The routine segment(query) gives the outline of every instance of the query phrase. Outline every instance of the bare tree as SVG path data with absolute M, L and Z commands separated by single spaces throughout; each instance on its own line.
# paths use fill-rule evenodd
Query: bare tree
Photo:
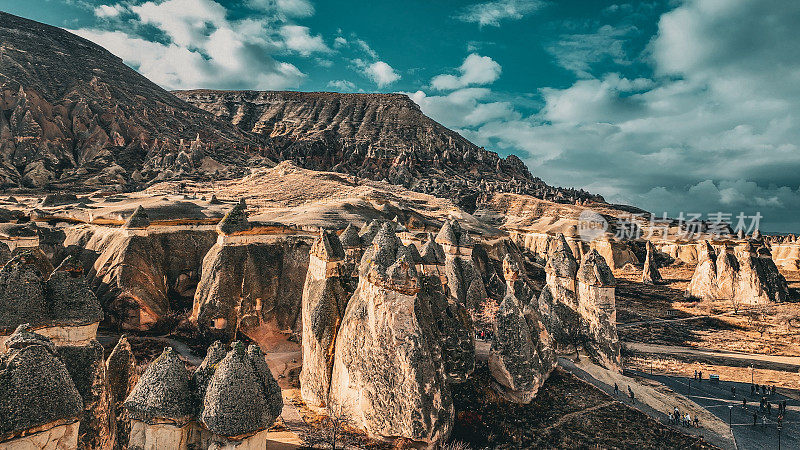
M 350 425 L 350 420 L 339 405 L 329 405 L 326 408 L 326 416 L 321 420 L 320 426 L 314 429 L 314 431 L 304 436 L 304 440 L 306 444 L 313 448 L 328 448 L 335 450 L 342 447 L 342 437 L 346 428 Z

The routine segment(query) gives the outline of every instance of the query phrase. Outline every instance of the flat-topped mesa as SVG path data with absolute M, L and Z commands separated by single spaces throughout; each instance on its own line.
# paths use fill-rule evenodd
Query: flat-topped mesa
M 83 402 L 73 380 L 50 340 L 44 336 L 34 333 L 27 324 L 19 326 L 4 345 L 7 352 L 0 355 L 0 421 L 0 448 L 74 449 L 78 447 L 80 417 L 83 411 Z
M 698 250 L 698 263 L 696 267 L 691 280 L 686 289 L 685 294 L 686 298 L 693 298 L 706 301 L 714 300 L 718 298 L 717 285 L 717 255 L 712 245 L 706 240 L 697 244 Z M 722 251 L 724 254 L 725 250 L 723 247 Z
M 131 420 L 129 448 L 185 448 L 185 443 L 189 441 L 191 426 L 190 422 L 195 415 L 195 406 L 190 385 L 190 374 L 185 365 L 176 352 L 171 347 L 165 349 L 162 354 L 150 363 L 125 401 L 124 406 Z
M 453 422 L 454 412 L 437 331 L 432 326 L 430 309 L 420 290 L 419 278 L 408 250 L 397 237 L 393 226 L 384 224 L 362 257 L 358 285 L 346 308 L 336 341 L 329 400 L 332 410 L 338 412 L 373 438 L 388 440 L 403 438 L 418 446 L 434 446 L 448 438 Z
M 205 391 L 202 408 L 199 420 L 212 434 L 210 442 L 214 448 L 263 448 L 266 438 L 263 434 L 274 422 L 280 414 L 283 406 L 283 400 L 278 387 L 267 366 L 263 354 L 253 345 L 246 351 L 243 343 L 237 341 L 232 344 L 232 350 L 218 363 Z
M 323 229 L 311 248 L 309 266 L 304 285 L 301 303 L 303 363 L 300 380 L 302 398 L 310 407 L 321 408 L 327 406 L 335 343 L 338 331 L 348 300 L 347 292 L 343 284 L 345 276 L 348 280 L 352 272 L 341 270 L 346 257 L 342 244 L 335 233 Z
M 128 218 L 123 226 L 129 233 L 137 235 L 147 235 L 147 229 L 151 223 L 150 219 L 145 209 L 140 204 Z
M 592 250 L 585 255 L 577 274 L 578 288 L 578 313 L 588 331 L 585 348 L 592 358 L 607 368 L 619 369 L 621 365 L 620 345 L 617 333 L 616 324 L 615 289 L 616 281 L 604 258 L 596 250 Z
M 532 330 L 523 312 L 522 306 L 516 297 L 513 285 L 519 278 L 519 266 L 507 255 L 502 264 L 508 287 L 497 311 L 493 325 L 494 332 L 488 362 L 490 371 L 495 382 L 495 388 L 503 397 L 512 402 L 526 404 L 532 400 L 555 366 L 556 359 L 550 348 L 549 335 L 545 332 L 540 334 L 538 325 Z
M 646 243 L 646 256 L 643 268 L 641 283 L 652 285 L 661 283 L 663 280 L 659 271 L 658 266 L 655 260 L 654 247 L 649 239 Z

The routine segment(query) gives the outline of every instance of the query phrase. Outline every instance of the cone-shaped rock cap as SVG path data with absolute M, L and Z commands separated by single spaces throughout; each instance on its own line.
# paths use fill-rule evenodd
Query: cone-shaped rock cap
M 207 350 L 206 356 L 200 365 L 195 371 L 192 378 L 195 391 L 195 397 L 198 401 L 202 413 L 202 403 L 209 383 L 214 373 L 219 362 L 226 356 L 227 352 L 225 345 L 220 341 L 215 341 Z
M 123 402 L 128 393 L 128 390 L 132 387 L 129 383 L 135 373 L 136 363 L 135 357 L 131 346 L 126 335 L 122 335 L 113 349 L 106 361 L 106 374 L 109 386 L 113 396 L 114 402 Z
M 701 262 L 707 259 L 714 261 L 716 260 L 716 253 L 713 247 L 708 240 L 704 240 L 699 244 L 698 251 L 698 261 Z
M 383 222 L 377 219 L 375 219 L 368 224 L 361 230 L 360 237 L 364 245 L 368 245 L 372 243 L 375 237 L 381 229 Z
M 170 346 L 149 365 L 124 403 L 131 418 L 148 422 L 157 421 L 166 419 L 181 425 L 190 420 L 195 413 L 190 386 L 190 377 L 184 363 Z
M 46 298 L 50 305 L 50 320 L 54 325 L 75 326 L 86 325 L 102 321 L 103 317 L 103 312 L 95 293 L 90 289 L 82 275 L 83 267 L 76 258 L 68 256 L 52 274 L 46 283 Z
M 406 246 L 406 247 L 410 256 L 411 256 L 411 260 L 415 264 L 422 264 L 423 260 L 421 255 L 419 251 L 413 243 L 410 244 Z
M 131 229 L 142 229 L 147 228 L 150 224 L 150 219 L 147 213 L 143 207 L 139 205 L 127 220 L 125 224 L 124 223 L 124 228 Z
M 461 231 L 459 222 L 453 220 L 446 220 L 437 235 L 435 241 L 440 244 L 445 245 L 458 246 L 459 242 L 459 235 Z
M 261 350 L 260 346 L 251 343 L 247 350 L 248 356 L 255 367 L 256 373 L 259 377 L 264 387 L 267 397 L 268 403 L 271 409 L 264 413 L 269 415 L 265 417 L 265 421 L 273 421 L 281 414 L 283 407 L 283 398 L 280 386 L 273 376 L 266 362 L 264 355 Z
M 232 234 L 249 230 L 250 228 L 250 224 L 248 220 L 247 207 L 244 199 L 243 199 L 229 211 L 218 224 L 218 230 L 223 234 Z
M 428 239 L 421 249 L 421 254 L 424 264 L 429 265 L 440 265 L 444 264 L 444 252 L 440 245 L 435 242 L 435 238 L 430 232 L 428 235 Z
M 578 268 L 578 264 L 563 234 L 559 234 L 556 238 L 555 246 L 548 258 L 545 269 L 549 273 L 562 278 L 575 278 Z
M 10 338 L 9 352 L 0 356 L 0 442 L 24 431 L 58 421 L 67 421 L 78 418 L 83 410 L 83 402 L 66 367 L 58 357 L 51 342 L 45 337 L 32 332 L 26 324 L 19 327 Z
M 242 436 L 268 428 L 274 423 L 273 406 L 269 404 L 271 399 L 252 360 L 248 356 L 242 343 L 237 341 L 232 345 L 232 349 L 218 365 L 205 394 L 203 411 L 200 418 L 204 425 L 212 432 L 219 435 L 231 437 Z
M 339 240 L 344 248 L 355 248 L 360 247 L 363 245 L 357 229 L 352 224 L 348 224 L 348 225 L 339 236 Z
M 584 258 L 578 271 L 577 277 L 578 281 L 588 285 L 601 286 L 614 286 L 616 283 L 613 273 L 607 264 L 605 260 L 596 250 L 592 249 Z
M 35 257 L 27 251 L 23 251 L 14 256 L 0 271 L 0 331 L 11 331 L 23 323 L 31 323 L 35 328 L 50 323 L 50 312 L 45 296 L 44 284 L 42 272 L 37 266 Z
M 329 261 L 342 261 L 345 257 L 345 252 L 338 236 L 333 232 L 322 229 L 320 232 L 319 236 L 312 245 L 311 253 L 322 260 Z

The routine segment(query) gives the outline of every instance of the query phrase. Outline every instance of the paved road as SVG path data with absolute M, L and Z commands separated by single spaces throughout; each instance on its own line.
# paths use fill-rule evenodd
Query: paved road
M 787 412 L 784 418 L 781 433 L 781 449 L 800 449 L 800 402 L 781 395 L 779 388 L 777 394 L 766 397 L 773 405 L 771 416 L 765 411 L 759 411 L 760 394 L 750 395 L 750 383 L 736 383 L 727 381 L 713 382 L 706 379 L 700 382 L 689 377 L 680 377 L 661 375 L 652 375 L 645 373 L 633 371 L 630 373 L 660 382 L 674 391 L 683 394 L 718 417 L 726 422 L 731 422 L 738 449 L 778 449 L 777 402 L 787 400 Z M 757 413 L 757 425 L 753 426 L 753 412 Z M 735 400 L 730 390 L 733 385 L 736 389 Z M 743 396 L 747 397 L 747 406 L 743 407 Z M 762 424 L 762 417 L 766 417 L 766 425 Z

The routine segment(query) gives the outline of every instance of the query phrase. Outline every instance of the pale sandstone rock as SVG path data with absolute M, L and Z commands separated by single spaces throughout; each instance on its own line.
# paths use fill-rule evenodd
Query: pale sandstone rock
M 601 255 L 595 251 L 590 251 L 583 260 L 577 274 L 578 288 L 578 312 L 581 317 L 587 338 L 584 347 L 596 361 L 607 368 L 619 370 L 621 363 L 620 345 L 617 333 L 616 324 L 615 289 L 616 281 L 610 269 Z
M 301 395 L 305 403 L 313 407 L 324 408 L 327 404 L 336 338 L 347 303 L 347 296 L 340 277 L 347 276 L 344 265 L 346 256 L 339 238 L 333 233 L 323 230 L 311 248 L 309 267 L 303 291 L 302 304 L 302 330 L 303 364 L 300 376 Z
M 708 301 L 718 298 L 717 283 L 717 256 L 715 250 L 707 240 L 705 240 L 698 244 L 698 263 L 685 293 L 687 297 Z
M 390 226 L 383 226 L 362 258 L 359 284 L 347 307 L 337 339 L 330 397 L 331 406 L 340 411 L 356 426 L 375 438 L 390 440 L 401 437 L 423 446 L 434 446 L 448 437 L 453 424 L 454 413 L 440 348 L 431 325 L 429 307 L 419 297 L 420 280 L 407 249 L 401 244 Z
M 555 366 L 556 359 L 551 350 L 549 334 L 539 325 L 540 321 L 533 310 L 524 316 L 522 306 L 515 295 L 514 282 L 519 281 L 520 269 L 508 255 L 504 261 L 504 271 L 507 283 L 506 295 L 501 302 L 493 326 L 494 333 L 488 362 L 491 374 L 496 383 L 496 389 L 506 399 L 516 403 L 527 404 L 532 400 Z M 529 324 L 534 326 L 533 330 Z
M 734 299 L 737 277 L 739 266 L 737 258 L 727 246 L 723 246 L 717 256 L 716 263 L 716 297 L 723 300 L 730 300 Z

